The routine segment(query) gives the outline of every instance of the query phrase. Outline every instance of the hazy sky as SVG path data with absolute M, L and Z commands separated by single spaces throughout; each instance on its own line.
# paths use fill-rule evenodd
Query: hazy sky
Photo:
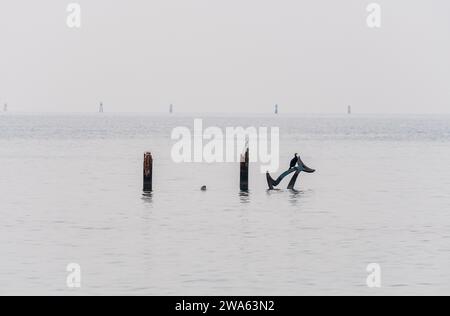
M 344 112 L 350 103 L 358 113 L 450 113 L 450 1 L 446 0 L 307 0 L 83 0 L 75 1 L 53 0 L 0 0 L 0 103 L 8 102 L 11 111 L 37 111 L 88 112 L 97 110 L 98 102 L 104 101 L 106 111 L 123 112 L 164 112 L 172 102 L 178 112 L 270 112 L 277 102 L 282 112 L 312 112 L 317 113 Z M 371 29 L 366 26 L 366 6 L 373 1 L 382 5 L 382 29 Z M 82 29 L 69 29 L 66 24 L 66 6 L 76 1 L 82 6 Z

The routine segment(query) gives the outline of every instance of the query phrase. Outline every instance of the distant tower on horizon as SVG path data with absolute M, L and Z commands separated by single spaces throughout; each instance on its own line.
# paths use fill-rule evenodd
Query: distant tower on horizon
M 348 115 L 351 115 L 352 113 L 352 107 L 350 106 L 349 105 L 347 111 Z
M 169 109 L 169 113 L 172 114 L 173 114 L 173 104 L 170 104 Z
M 103 104 L 104 103 L 100 102 L 99 111 L 99 113 L 104 113 L 104 109 Z
M 8 105 L 6 102 L 4 105 L 3 112 L 7 112 L 8 110 Z
M 279 107 L 277 103 L 275 106 L 275 114 L 277 115 L 279 112 Z

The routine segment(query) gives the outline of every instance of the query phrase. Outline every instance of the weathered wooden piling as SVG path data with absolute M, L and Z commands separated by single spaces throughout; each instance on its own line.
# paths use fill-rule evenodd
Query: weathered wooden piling
M 249 187 L 249 148 L 247 148 L 245 154 L 241 155 L 240 172 L 240 190 L 243 191 L 248 191 Z
M 153 158 L 151 153 L 147 151 L 144 155 L 143 176 L 143 188 L 144 192 L 149 192 L 153 191 L 152 181 L 153 173 Z

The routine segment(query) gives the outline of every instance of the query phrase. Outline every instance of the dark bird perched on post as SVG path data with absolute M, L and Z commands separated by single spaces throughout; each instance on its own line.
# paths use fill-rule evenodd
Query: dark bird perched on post
M 295 153 L 295 157 L 291 160 L 290 165 L 290 169 L 294 168 L 297 165 L 298 161 L 298 155 L 299 154 Z
M 298 177 L 301 172 L 310 173 L 314 173 L 316 170 L 310 168 L 305 165 L 299 156 L 298 157 L 296 153 L 297 164 L 298 166 L 291 167 L 290 169 L 286 171 L 282 174 L 275 180 L 274 180 L 267 171 L 266 175 L 267 181 L 269 188 L 269 190 L 272 190 L 281 183 L 282 180 L 289 175 L 295 172 L 295 173 L 290 182 L 288 186 L 288 189 L 293 190 Z M 294 162 L 294 158 L 293 161 L 291 162 Z

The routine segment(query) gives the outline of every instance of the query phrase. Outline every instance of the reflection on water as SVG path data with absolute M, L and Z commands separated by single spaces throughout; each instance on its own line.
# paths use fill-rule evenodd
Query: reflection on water
M 280 185 L 281 190 L 267 191 L 267 180 L 257 166 L 250 165 L 250 192 L 239 192 L 239 164 L 174 164 L 170 155 L 170 136 L 173 126 L 190 126 L 193 118 L 173 117 L 168 118 L 117 116 L 77 116 L 57 117 L 8 115 L 0 118 L 0 250 L 0 294 L 40 294 L 255 295 L 340 294 L 373 294 L 366 286 L 367 263 L 380 263 L 383 274 L 383 286 L 376 294 L 450 294 L 450 271 L 445 268 L 450 260 L 448 245 L 450 238 L 450 182 L 446 171 L 450 155 L 450 119 L 368 118 L 276 118 L 209 118 L 210 126 L 280 126 L 280 161 L 288 164 L 292 156 L 291 148 L 302 148 L 302 156 L 309 165 L 320 166 L 320 174 L 302 174 L 295 191 L 286 190 L 288 180 Z M 154 193 L 142 194 L 142 153 L 149 150 L 154 154 Z M 65 269 L 68 263 L 80 263 L 82 270 L 83 287 L 75 292 L 67 289 Z M 198 190 L 201 183 L 208 184 L 208 192 Z M 417 168 L 417 156 L 426 168 Z M 31 189 L 23 191 L 23 182 Z
M 151 204 L 153 203 L 153 193 L 151 192 L 145 192 L 143 193 L 141 198 L 144 203 Z
M 297 206 L 299 201 L 299 200 L 303 194 L 303 191 L 299 191 L 294 189 L 295 190 L 290 190 L 289 199 L 290 202 L 292 206 Z
M 250 192 L 241 191 L 239 194 L 240 200 L 241 203 L 244 204 L 249 204 L 250 202 Z

